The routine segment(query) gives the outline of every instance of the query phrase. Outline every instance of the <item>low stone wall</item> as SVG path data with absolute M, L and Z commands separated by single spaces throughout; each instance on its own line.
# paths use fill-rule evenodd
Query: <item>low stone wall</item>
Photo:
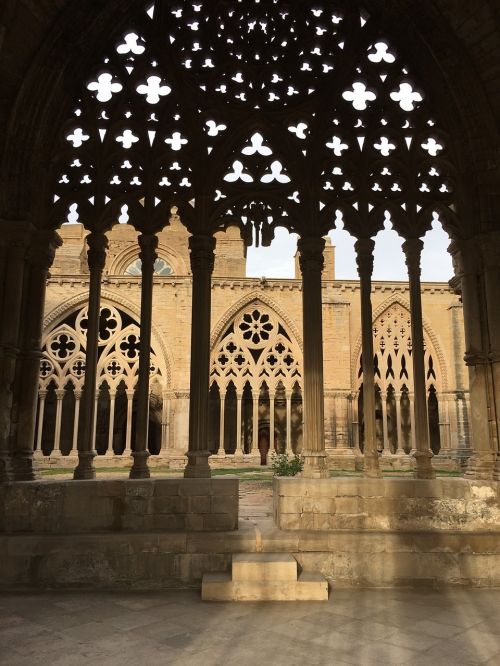
M 177 479 L 56 481 L 56 480 L 0 484 L 0 534 L 26 533 L 31 534 L 65 534 L 125 531 L 134 532 L 167 531 L 219 531 L 236 530 L 238 526 L 239 479 L 226 477 L 206 479 Z
M 280 531 L 270 526 L 256 529 L 244 521 L 239 530 L 230 532 L 136 533 L 75 534 L 0 535 L 0 590 L 69 589 L 101 590 L 106 589 L 165 589 L 175 587 L 200 586 L 203 574 L 211 572 L 230 572 L 233 553 L 272 552 L 293 554 L 302 569 L 321 573 L 330 581 L 333 593 L 338 586 L 386 587 L 391 586 L 453 586 L 500 587 L 500 532 L 387 532 L 340 530 L 324 531 Z
M 500 530 L 500 482 L 474 481 L 461 478 L 438 478 L 434 480 L 399 479 L 391 478 L 376 479 L 354 478 L 324 479 L 274 478 L 274 519 L 277 526 L 284 530 L 325 530 L 352 529 L 386 531 L 422 531 L 455 530 L 491 531 Z

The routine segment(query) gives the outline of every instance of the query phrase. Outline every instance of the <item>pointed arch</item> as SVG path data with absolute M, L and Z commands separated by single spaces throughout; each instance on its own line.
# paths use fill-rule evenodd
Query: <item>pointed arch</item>
M 445 392 L 448 387 L 448 365 L 443 351 L 443 347 L 435 331 L 423 315 L 423 325 L 424 333 L 430 341 L 439 364 L 439 370 L 442 388 Z M 372 324 L 387 310 L 394 305 L 398 305 L 407 310 L 410 316 L 411 310 L 409 301 L 398 294 L 393 294 L 384 301 L 373 311 L 372 320 Z M 351 380 L 353 388 L 357 385 L 358 363 L 362 348 L 361 331 L 360 331 L 353 349 L 351 361 Z
M 43 339 L 67 317 L 80 307 L 88 303 L 88 291 L 76 295 L 53 309 L 45 316 L 43 324 Z M 163 335 L 153 323 L 152 328 L 152 335 L 151 346 L 157 353 L 157 357 L 162 363 L 162 370 L 165 378 L 166 388 L 172 387 L 172 380 L 174 364 L 172 355 L 169 348 L 165 343 Z M 101 305 L 109 304 L 117 306 L 136 321 L 140 323 L 140 308 L 128 300 L 116 294 L 102 289 L 101 298 Z
M 259 304 L 260 303 L 268 307 L 285 323 L 288 330 L 290 331 L 299 347 L 300 351 L 303 352 L 303 345 L 301 333 L 295 321 L 274 300 L 263 291 L 255 290 L 244 296 L 233 304 L 223 315 L 213 329 L 211 337 L 211 348 L 212 350 L 227 327 L 240 312 L 249 305 L 253 303 Z

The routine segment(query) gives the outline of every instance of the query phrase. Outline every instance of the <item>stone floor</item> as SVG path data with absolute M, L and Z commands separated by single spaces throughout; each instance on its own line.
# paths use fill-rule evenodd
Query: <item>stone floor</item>
M 160 593 L 79 593 L 0 596 L 0 663 L 6 666 L 27 665 L 66 666 L 92 664 L 100 666 L 213 665 L 231 664 L 235 666 L 320 664 L 368 666 L 372 664 L 424 666 L 500 664 L 500 590 L 459 590 L 433 591 L 332 589 L 329 602 L 275 603 L 201 603 L 199 590 L 172 590 Z

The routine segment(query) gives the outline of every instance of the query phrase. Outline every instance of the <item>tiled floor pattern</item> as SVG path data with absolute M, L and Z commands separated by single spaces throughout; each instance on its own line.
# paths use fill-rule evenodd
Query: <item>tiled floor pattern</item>
M 484 664 L 500 666 L 500 591 L 455 589 L 446 591 L 374 590 L 333 589 L 329 602 L 277 603 L 201 603 L 199 591 L 185 590 L 145 593 L 77 593 L 0 596 L 0 665 L 5 666 L 71 666 L 75 665 L 120 666 L 191 665 L 284 666 L 325 664 L 367 666 L 371 664 L 425 666 L 452 666 Z

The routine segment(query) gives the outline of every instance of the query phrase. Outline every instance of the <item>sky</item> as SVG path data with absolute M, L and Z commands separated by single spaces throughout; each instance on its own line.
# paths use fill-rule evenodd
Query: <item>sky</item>
M 278 228 L 273 242 L 269 248 L 248 247 L 247 260 L 247 273 L 248 277 L 290 278 L 294 277 L 294 257 L 296 250 L 296 235 L 290 234 L 282 228 Z M 432 230 L 425 235 L 421 264 L 423 281 L 438 282 L 446 282 L 453 277 L 452 259 L 447 251 L 450 240 L 438 221 L 434 221 Z M 374 267 L 373 280 L 407 280 L 407 273 L 401 246 L 403 240 L 386 223 L 386 228 L 375 237 Z M 335 248 L 335 279 L 358 280 L 355 258 L 354 240 L 346 231 L 337 229 L 329 234 Z

